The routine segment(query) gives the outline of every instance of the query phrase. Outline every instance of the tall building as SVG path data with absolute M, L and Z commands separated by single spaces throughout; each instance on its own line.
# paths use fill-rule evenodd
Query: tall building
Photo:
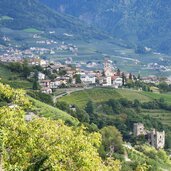
M 155 129 L 154 129 L 151 131 L 146 130 L 143 124 L 141 123 L 134 123 L 133 128 L 133 130 L 134 136 L 139 137 L 137 136 L 143 135 L 147 135 L 149 144 L 151 145 L 157 149 L 164 148 L 165 144 L 165 131 L 160 132 Z
M 148 135 L 148 139 L 149 143 L 157 149 L 164 148 L 165 144 L 165 131 L 159 132 L 157 130 L 153 129 Z
M 133 130 L 134 136 L 146 135 L 146 131 L 143 124 L 141 123 L 134 123 Z
M 112 61 L 111 61 L 107 58 L 105 58 L 104 63 L 104 75 L 107 77 L 113 76 L 114 75 L 113 70 Z

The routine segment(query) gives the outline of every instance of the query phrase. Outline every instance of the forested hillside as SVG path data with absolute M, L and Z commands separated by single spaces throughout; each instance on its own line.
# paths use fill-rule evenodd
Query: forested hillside
M 171 48 L 170 44 L 171 40 L 170 37 L 171 33 L 170 29 L 171 13 L 171 4 L 169 0 L 160 0 L 156 2 L 156 0 L 145 0 L 141 1 L 137 0 L 102 0 L 78 0 L 40 0 L 51 7 L 59 12 L 77 17 L 81 20 L 90 25 L 92 25 L 102 29 L 104 31 L 108 32 L 114 36 L 128 41 L 138 46 L 138 44 L 154 48 L 160 51 L 167 53 L 171 53 Z
M 85 132 L 84 127 L 68 127 L 60 120 L 57 121 L 43 118 L 35 115 L 29 122 L 24 119 L 28 114 L 32 107 L 28 99 L 22 90 L 15 90 L 7 86 L 0 83 L 0 99 L 2 107 L 0 107 L 0 125 L 1 139 L 0 143 L 1 155 L 1 163 L 2 167 L 6 170 L 52 170 L 56 171 L 61 170 L 94 170 L 95 167 L 97 171 L 98 170 L 114 170 L 118 171 L 120 167 L 120 162 L 116 160 L 115 161 L 110 158 L 107 159 L 105 165 L 100 157 L 97 151 L 101 143 L 101 137 L 99 133 L 89 133 Z
M 126 171 L 130 170 L 157 171 L 171 168 L 171 162 L 166 152 L 162 149 L 158 150 L 144 143 L 144 139 L 139 139 L 135 140 L 140 143 L 133 147 L 129 144 L 123 142 L 122 135 L 115 126 L 103 126 L 100 130 L 93 124 L 90 125 L 84 121 L 78 126 L 72 126 L 72 123 L 67 123 L 71 126 L 69 126 L 61 120 L 57 120 L 53 118 L 50 119 L 50 115 L 44 115 L 44 117 L 40 114 L 43 109 L 43 103 L 39 110 L 34 114 L 36 105 L 34 100 L 31 102 L 28 98 L 23 90 L 13 89 L 7 85 L 0 84 L 0 130 L 1 134 L 0 138 L 1 160 L 1 169 L 8 170 L 21 170 L 26 171 L 49 170 L 53 171 L 64 170 L 68 171 L 73 170 L 112 171 Z M 95 113 L 91 109 L 91 105 L 87 105 L 87 110 L 91 120 Z M 99 116 L 92 122 L 98 122 Z M 83 114 L 81 110 L 77 109 L 79 112 Z M 124 117 L 120 121 L 122 124 Z M 52 111 L 44 111 L 49 113 Z
M 79 33 L 79 38 L 86 38 L 86 36 L 94 37 L 103 37 L 104 35 L 97 32 L 97 30 L 93 30 L 74 18 L 63 14 L 59 14 L 59 13 L 52 10 L 45 5 L 41 3 L 37 0 L 21 0 L 23 1 L 17 0 L 12 1 L 10 0 L 1 0 L 0 3 L 1 8 L 0 9 L 0 27 L 4 27 L 16 30 L 21 30 L 30 28 L 34 29 L 38 29 L 39 31 L 43 31 L 48 30 L 52 31 L 54 30 L 59 32 L 60 33 L 61 31 L 71 33 L 78 36 Z

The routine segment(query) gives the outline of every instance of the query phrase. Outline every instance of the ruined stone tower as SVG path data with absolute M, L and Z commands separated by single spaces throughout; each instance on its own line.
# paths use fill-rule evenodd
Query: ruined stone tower
M 134 123 L 133 130 L 134 136 L 145 135 L 146 135 L 146 131 L 143 124 L 141 123 Z
M 148 136 L 149 138 L 148 139 L 149 143 L 157 149 L 164 148 L 165 144 L 165 131 L 161 132 L 156 131 L 158 130 L 153 129 L 149 134 Z

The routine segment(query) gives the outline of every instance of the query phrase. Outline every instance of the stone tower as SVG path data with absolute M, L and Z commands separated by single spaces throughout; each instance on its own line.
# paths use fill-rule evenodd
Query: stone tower
M 112 76 L 113 74 L 113 69 L 112 64 L 109 59 L 105 58 L 104 63 L 104 73 L 106 77 Z
M 133 130 L 134 136 L 145 135 L 146 135 L 146 131 L 143 124 L 141 123 L 134 123 Z
M 154 129 L 149 133 L 149 140 L 148 140 L 150 144 L 156 148 L 157 149 L 164 148 L 165 144 L 165 131 L 161 132 L 159 132 Z

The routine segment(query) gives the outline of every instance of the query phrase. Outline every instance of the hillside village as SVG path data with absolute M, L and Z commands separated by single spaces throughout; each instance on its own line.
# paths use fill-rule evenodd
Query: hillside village
M 42 67 L 45 72 L 37 72 L 37 78 L 38 82 L 41 87 L 41 93 L 51 94 L 54 90 L 59 88 L 78 87 L 93 87 L 97 86 L 118 88 L 123 86 L 129 80 L 135 81 L 139 79 L 138 77 L 130 73 L 126 73 L 119 70 L 108 57 L 105 58 L 103 64 L 103 68 L 99 68 L 99 70 L 96 70 L 93 68 L 94 62 L 87 62 L 87 69 L 82 68 L 74 62 L 72 58 L 68 58 L 62 63 L 58 61 L 52 61 L 44 59 L 37 57 L 30 56 L 31 52 L 27 50 L 21 53 L 21 51 L 10 48 L 6 54 L 0 55 L 0 63 L 9 63 L 14 62 L 23 63 L 26 59 L 29 66 L 38 66 Z M 141 79 L 144 83 L 160 84 L 160 80 L 156 76 L 150 75 L 147 77 L 141 77 Z M 31 71 L 29 79 L 34 77 L 35 73 Z M 170 85 L 171 81 L 169 78 L 165 81 Z M 28 55 L 23 57 L 23 53 Z M 50 74 L 53 78 L 49 78 Z
M 125 0 L 120 1 L 108 0 L 104 1 L 72 0 L 0 0 L 0 133 L 0 170 L 35 171 L 43 170 L 56 171 L 140 171 L 171 171 L 171 46 L 170 42 L 171 4 L 168 0 L 151 1 Z

